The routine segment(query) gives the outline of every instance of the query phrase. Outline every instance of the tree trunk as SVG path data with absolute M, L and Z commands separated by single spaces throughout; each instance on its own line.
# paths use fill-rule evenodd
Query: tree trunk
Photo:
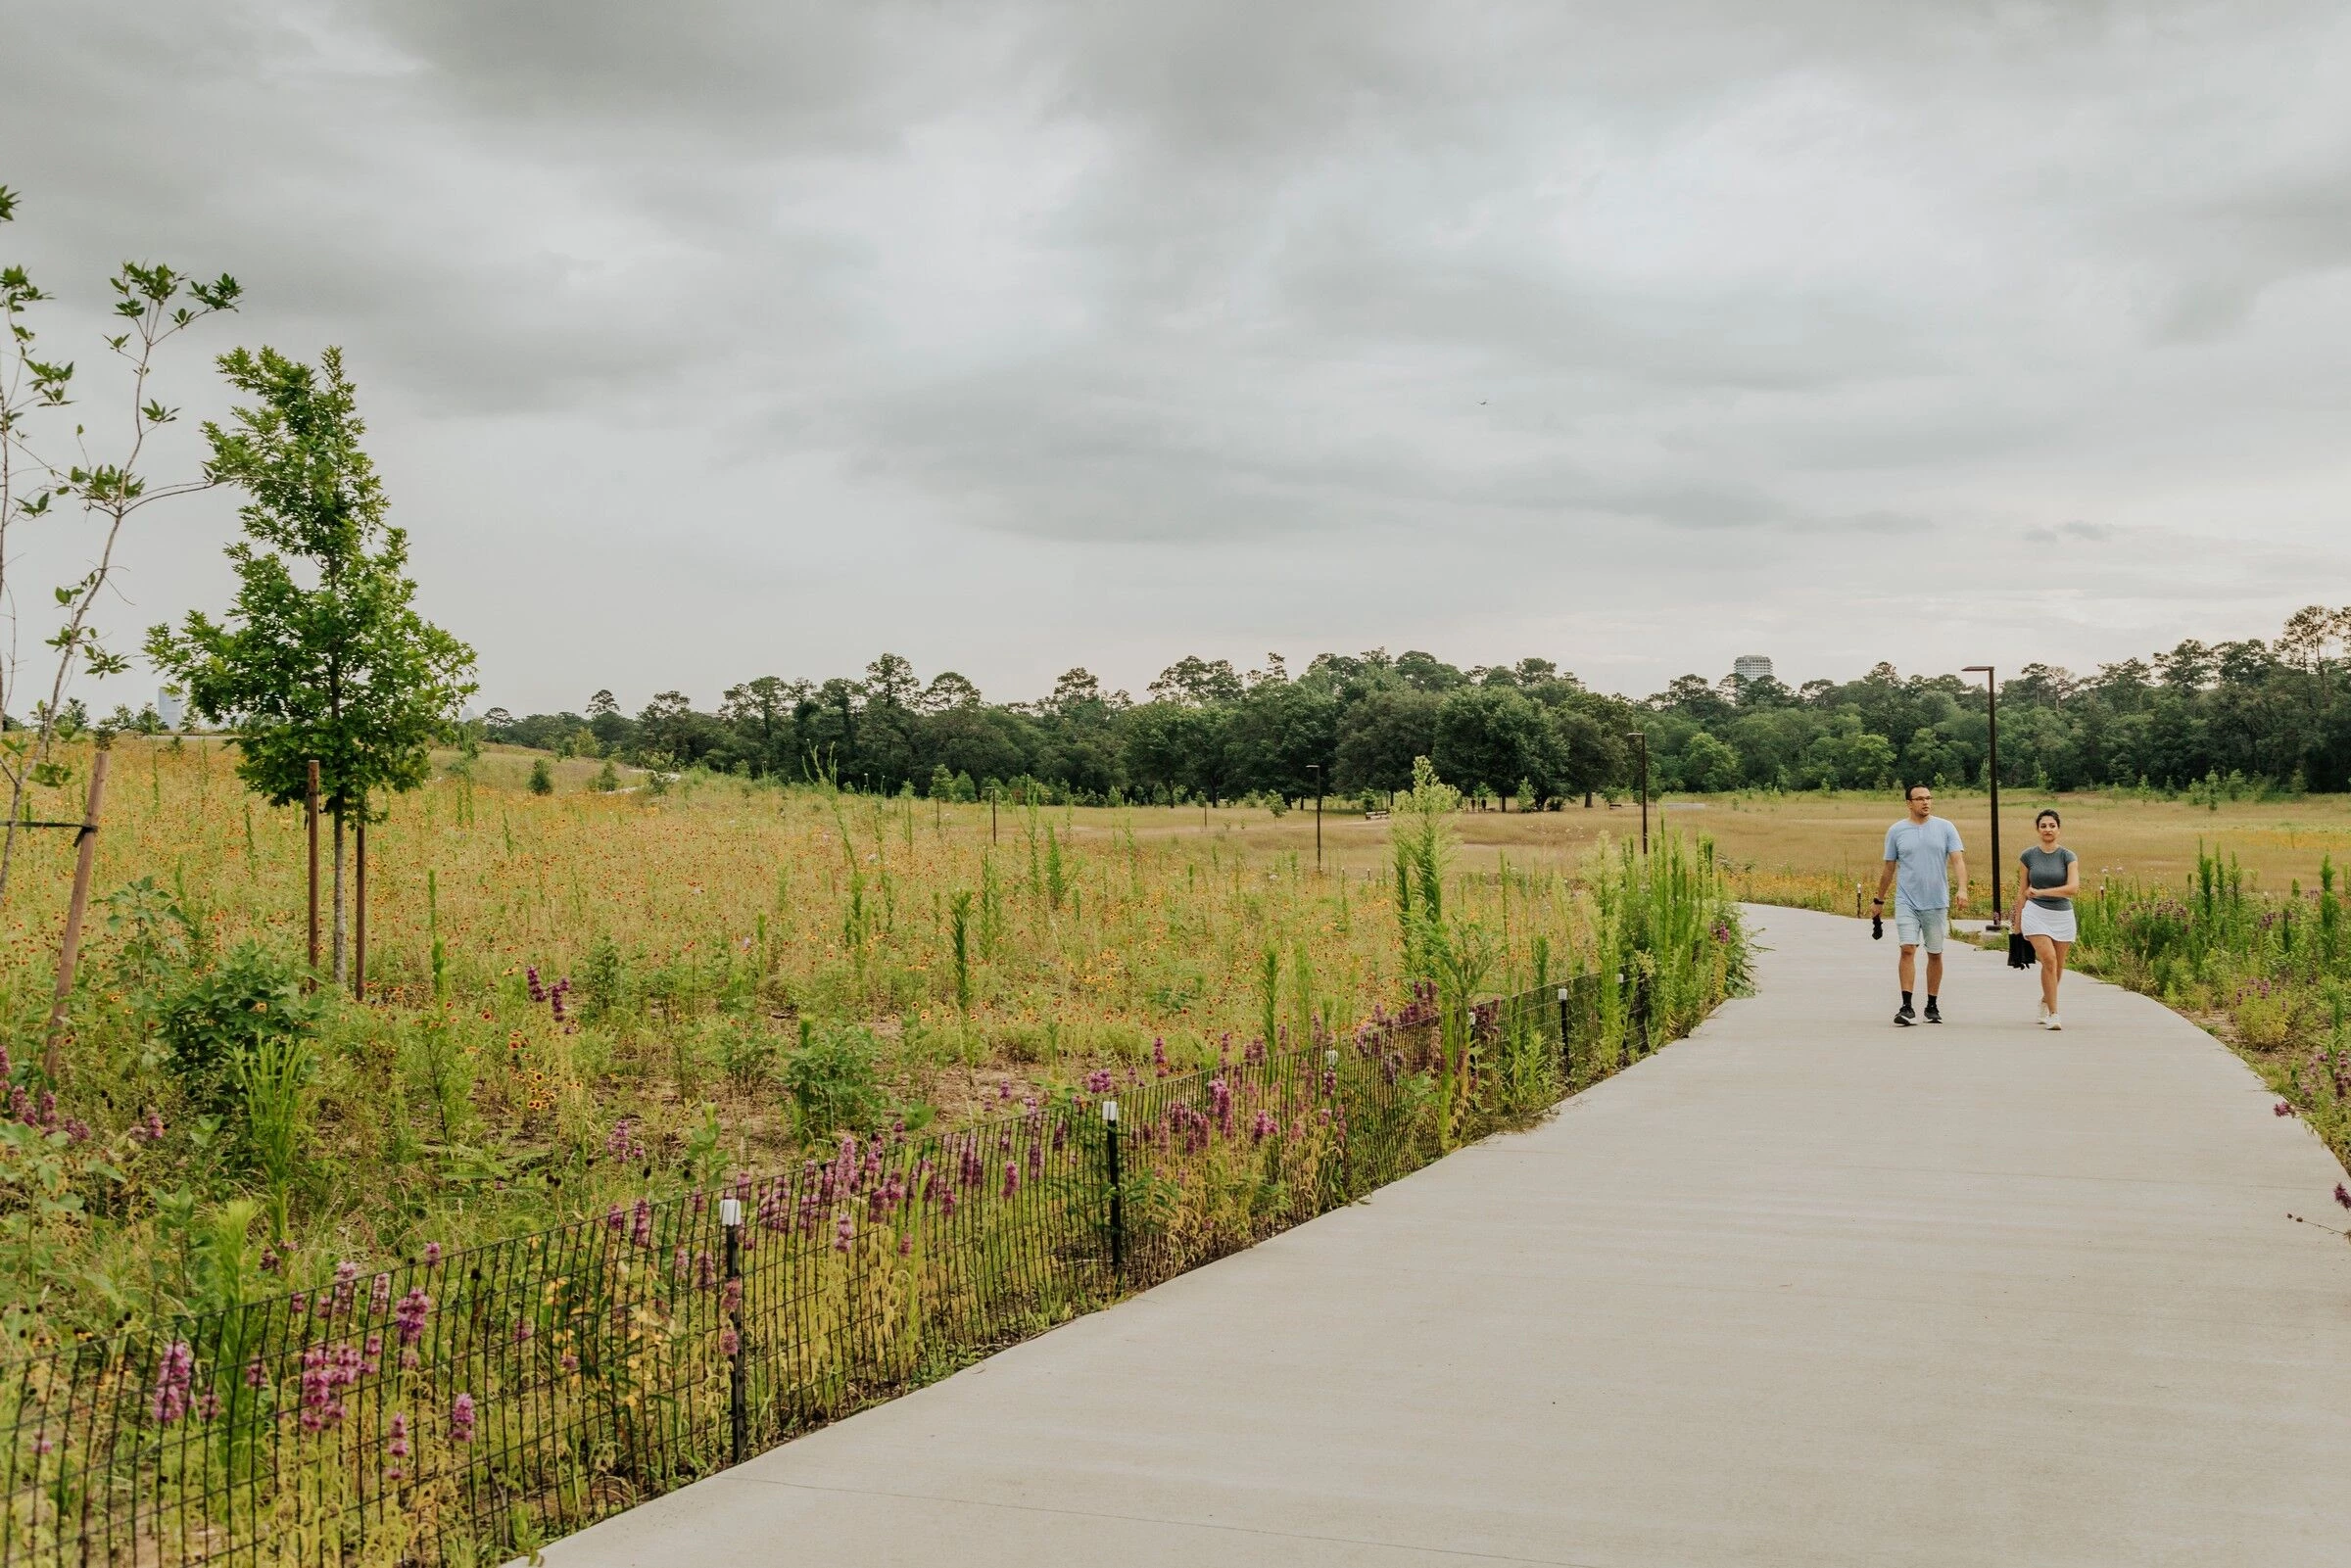
M 331 906 L 332 910 L 332 978 L 339 985 L 346 982 L 346 918 L 344 890 L 345 819 L 339 807 L 334 813 L 333 827 Z

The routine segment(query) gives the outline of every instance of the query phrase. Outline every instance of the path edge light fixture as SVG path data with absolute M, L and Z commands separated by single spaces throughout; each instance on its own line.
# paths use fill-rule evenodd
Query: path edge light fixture
M 1991 848 L 1991 863 L 1990 869 L 1991 915 L 1989 930 L 1995 933 L 2003 929 L 2001 895 L 2001 879 L 2003 868 L 2000 852 L 2000 828 L 1996 735 L 1996 682 L 1993 665 L 1963 667 L 1963 673 L 1981 673 L 1987 676 L 1988 710 L 1988 745 L 1987 776 L 1990 793 Z
M 1321 872 L 1323 863 L 1322 842 L 1322 818 L 1323 790 L 1322 770 L 1319 764 L 1307 764 L 1308 768 L 1315 776 L 1316 865 L 1318 873 Z
M 1649 822 L 1650 810 L 1649 766 L 1646 731 L 1631 732 L 1629 736 L 1636 744 L 1638 759 L 1638 783 L 1641 816 L 1641 850 L 1645 857 L 1649 852 Z

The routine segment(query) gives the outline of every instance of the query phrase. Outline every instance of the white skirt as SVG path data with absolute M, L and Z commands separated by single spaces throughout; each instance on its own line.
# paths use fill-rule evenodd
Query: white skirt
M 2028 937 L 2039 935 L 2047 937 L 2054 941 L 2070 943 L 2077 939 L 2077 920 L 2074 910 L 2053 911 L 2045 909 L 2037 902 L 2027 900 L 2018 926 L 2021 932 Z

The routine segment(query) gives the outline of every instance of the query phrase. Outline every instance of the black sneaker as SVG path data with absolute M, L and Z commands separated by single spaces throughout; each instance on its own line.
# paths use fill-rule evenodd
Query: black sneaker
M 1940 1013 L 1936 999 L 1930 998 L 1925 1008 L 1924 1017 L 1926 1022 L 1939 1024 L 1944 1021 Z
M 1911 1006 L 1905 1003 L 1898 1010 L 1895 1017 L 1894 1022 L 1897 1026 L 1911 1026 L 1917 1022 Z

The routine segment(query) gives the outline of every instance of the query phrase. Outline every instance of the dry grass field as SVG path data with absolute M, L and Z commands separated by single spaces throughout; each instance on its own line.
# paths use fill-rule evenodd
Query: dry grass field
M 1444 931 L 1445 980 L 1462 999 L 1509 994 L 1574 974 L 1641 970 L 1661 999 L 1700 992 L 1675 977 L 1703 963 L 1713 997 L 1725 981 L 1719 882 L 1692 857 L 1576 857 L 1558 818 L 1524 850 L 1486 839 L 1533 820 L 1443 811 L 1427 819 L 1429 863 L 1400 899 L 1391 823 L 1325 819 L 1326 866 L 1315 868 L 1313 813 L 1019 807 L 790 790 L 734 777 L 619 773 L 600 790 L 603 763 L 495 749 L 394 803 L 368 834 L 367 1002 L 302 996 L 306 856 L 301 812 L 250 797 L 216 740 L 115 741 L 82 960 L 54 1078 L 41 1050 L 75 847 L 69 832 L 24 833 L 0 932 L 1 1084 L 22 1148 L 0 1147 L 0 1214 L 34 1176 L 92 1196 L 34 1227 L 40 1247 L 0 1248 L 0 1335 L 14 1302 L 65 1303 L 99 1319 L 170 1307 L 154 1262 L 173 1249 L 156 1195 L 187 1192 L 266 1200 L 268 1243 L 291 1278 L 350 1259 L 516 1234 L 734 1170 L 782 1170 L 840 1132 L 953 1127 L 1066 1099 L 1104 1074 L 1164 1076 L 1354 1034 L 1411 1000 L 1415 932 Z M 73 750 L 74 784 L 31 799 L 34 819 L 73 817 L 93 754 Z M 273 1027 L 285 1044 L 268 1100 L 243 1067 Z M 551 762 L 552 792 L 528 788 L 539 762 Z
M 2313 888 L 2325 858 L 2351 865 L 2351 796 L 2316 795 L 2293 800 L 2219 802 L 2218 807 L 2121 793 L 2045 794 L 2002 791 L 2002 856 L 2010 862 L 2031 837 L 2034 814 L 2051 804 L 2064 815 L 2065 839 L 2087 862 L 2088 886 L 2109 880 L 2177 884 L 2193 874 L 2199 846 L 2237 858 L 2259 885 L 2283 892 L 2294 882 Z M 1901 814 L 1892 794 L 1806 793 L 1673 796 L 1652 804 L 1651 833 L 1671 830 L 1709 836 L 1750 896 L 1834 907 L 1829 891 L 1842 888 L 1848 910 L 1851 884 L 1876 878 L 1884 829 Z M 1466 813 L 1458 819 L 1463 865 L 1566 866 L 1604 836 L 1623 841 L 1641 831 L 1636 804 L 1540 814 Z M 1137 812 L 1138 832 L 1176 834 L 1217 833 L 1261 849 L 1312 855 L 1315 831 L 1312 810 L 1277 819 L 1261 810 L 1209 813 L 1192 810 Z M 1386 824 L 1326 810 L 1322 827 L 1327 863 L 1363 871 L 1384 863 Z M 1971 876 L 1980 898 L 1990 863 L 1990 803 L 1984 791 L 1940 790 L 1937 811 L 1957 823 L 1968 844 Z

